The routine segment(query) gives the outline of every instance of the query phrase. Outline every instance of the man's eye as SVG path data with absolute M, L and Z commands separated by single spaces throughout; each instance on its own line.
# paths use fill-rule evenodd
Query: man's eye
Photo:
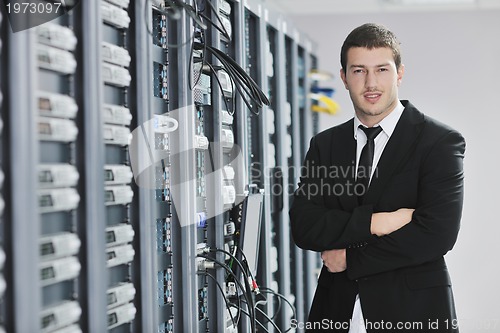
M 362 69 L 358 69 L 354 70 L 354 73 L 359 74 L 357 73 L 362 73 L 365 71 Z
M 380 68 L 379 71 L 384 72 L 388 71 L 388 69 L 386 68 Z

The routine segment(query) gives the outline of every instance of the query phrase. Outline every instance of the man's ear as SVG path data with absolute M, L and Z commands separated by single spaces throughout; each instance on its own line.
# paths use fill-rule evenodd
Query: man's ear
M 340 70 L 340 76 L 343 82 L 346 89 L 347 90 L 349 90 L 348 87 L 346 79 L 346 75 L 344 70 L 342 67 Z
M 405 67 L 404 64 L 400 64 L 400 65 L 397 71 L 397 86 L 399 87 L 401 85 L 403 76 L 404 76 Z

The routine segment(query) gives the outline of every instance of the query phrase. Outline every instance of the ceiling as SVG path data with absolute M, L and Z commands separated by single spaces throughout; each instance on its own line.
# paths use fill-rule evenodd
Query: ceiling
M 348 13 L 354 13 L 369 12 L 367 13 L 382 12 L 417 11 L 467 10 L 483 10 L 496 8 L 500 9 L 500 0 L 263 0 L 263 2 L 283 13 L 291 15 L 304 15 L 325 14 Z

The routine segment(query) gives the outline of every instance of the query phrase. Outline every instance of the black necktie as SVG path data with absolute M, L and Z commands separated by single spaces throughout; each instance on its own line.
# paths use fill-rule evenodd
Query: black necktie
M 381 126 L 369 128 L 366 128 L 360 124 L 359 128 L 365 132 L 367 138 L 367 142 L 363 148 L 360 156 L 359 163 L 357 171 L 356 189 L 356 193 L 358 196 L 358 201 L 361 203 L 364 195 L 368 189 L 373 161 L 374 157 L 374 153 L 375 145 L 374 140 L 377 136 L 382 130 Z

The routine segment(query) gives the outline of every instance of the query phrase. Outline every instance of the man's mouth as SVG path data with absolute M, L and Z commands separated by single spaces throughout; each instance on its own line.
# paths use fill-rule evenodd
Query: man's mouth
M 382 94 L 378 92 L 366 92 L 368 93 L 364 93 L 363 95 L 366 100 L 373 103 L 378 101 Z

